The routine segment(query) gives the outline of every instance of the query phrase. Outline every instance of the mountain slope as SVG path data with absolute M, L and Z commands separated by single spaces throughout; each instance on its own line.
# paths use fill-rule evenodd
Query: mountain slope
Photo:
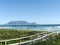
M 6 25 L 35 25 L 37 23 L 31 23 L 24 21 L 11 21 L 5 24 Z

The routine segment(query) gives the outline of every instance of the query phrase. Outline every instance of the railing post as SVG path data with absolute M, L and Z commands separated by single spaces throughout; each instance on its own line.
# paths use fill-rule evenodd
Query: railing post
M 38 36 L 37 34 L 38 38 L 40 37 L 39 33 Z
M 7 41 L 5 39 L 5 45 L 7 45 Z
M 20 43 L 21 43 L 21 39 L 20 38 Z M 20 45 L 21 45 L 21 44 L 20 44 Z

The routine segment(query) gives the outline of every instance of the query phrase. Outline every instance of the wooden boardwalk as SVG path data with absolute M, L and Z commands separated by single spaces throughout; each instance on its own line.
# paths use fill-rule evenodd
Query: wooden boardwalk
M 27 44 L 29 43 L 41 41 L 45 39 L 48 39 L 49 36 L 55 33 L 44 33 L 46 34 L 42 33 L 38 33 L 38 34 L 33 35 L 20 38 L 13 39 L 5 40 L 0 40 L 0 42 L 5 42 L 5 45 L 16 45 Z M 20 40 L 20 42 L 18 43 L 11 44 L 7 44 L 8 41 L 13 41 L 14 40 Z M 21 40 L 27 38 L 31 38 L 32 37 L 36 37 L 33 39 L 31 39 L 27 41 L 21 42 Z

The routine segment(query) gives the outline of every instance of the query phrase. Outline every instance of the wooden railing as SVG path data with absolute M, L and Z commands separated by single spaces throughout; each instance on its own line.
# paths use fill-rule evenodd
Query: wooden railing
M 45 33 L 40 33 L 29 36 L 24 37 L 20 38 L 11 39 L 7 40 L 0 40 L 0 43 L 5 42 L 5 45 L 19 45 L 29 43 L 34 42 L 40 40 L 41 41 L 43 39 L 49 38 L 47 37 L 53 34 L 54 33 L 47 33 L 43 32 Z M 20 42 L 12 44 L 7 44 L 8 41 L 13 41 L 14 40 L 20 40 Z M 26 38 L 30 38 L 30 40 L 22 42 L 21 40 Z M 34 39 L 31 39 L 31 37 L 34 37 Z

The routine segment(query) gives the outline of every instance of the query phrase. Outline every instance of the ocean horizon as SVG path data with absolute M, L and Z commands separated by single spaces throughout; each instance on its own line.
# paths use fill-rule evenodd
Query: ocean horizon
M 29 30 L 42 31 L 52 31 L 50 32 L 54 31 L 52 32 L 56 31 L 60 33 L 60 26 L 42 26 L 36 25 L 38 26 L 34 25 L 36 26 L 32 25 L 29 26 L 29 25 L 24 26 L 20 25 L 16 26 L 18 25 L 7 26 L 9 25 L 5 26 L 6 25 L 2 26 L 0 24 L 0 29 L 3 29 L 1 28 L 6 29 L 12 29 L 25 30 Z

